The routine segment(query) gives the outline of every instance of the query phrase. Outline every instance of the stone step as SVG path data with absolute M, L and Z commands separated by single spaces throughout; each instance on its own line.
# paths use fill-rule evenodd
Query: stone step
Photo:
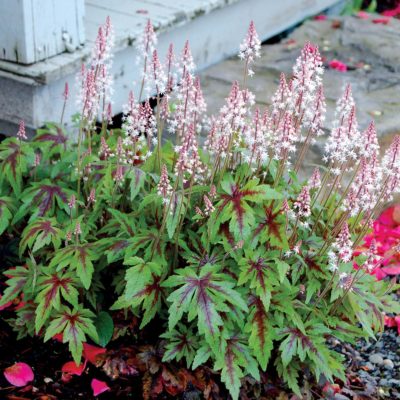
M 180 51 L 186 39 L 189 39 L 196 64 L 200 70 L 235 54 L 251 20 L 255 22 L 260 37 L 264 40 L 341 1 L 338 0 L 282 0 L 278 2 L 269 0 L 85 0 L 85 19 L 86 43 L 82 48 L 70 53 L 64 53 L 30 65 L 24 65 L 0 60 L 0 133 L 14 134 L 16 125 L 22 118 L 28 128 L 37 128 L 47 121 L 56 121 L 60 118 L 62 106 L 62 95 L 65 83 L 68 82 L 71 92 L 71 99 L 75 98 L 75 77 L 82 63 L 89 55 L 99 27 L 109 15 L 115 28 L 116 38 L 113 69 L 115 83 L 113 110 L 115 114 L 122 111 L 122 106 L 126 103 L 129 90 L 133 88 L 140 75 L 135 64 L 136 53 L 135 40 L 142 32 L 147 19 L 151 19 L 159 34 L 159 53 L 163 58 L 170 43 L 174 43 L 176 49 Z M 64 120 L 68 122 L 76 110 L 76 105 L 73 100 L 68 102 Z
M 329 131 L 334 113 L 336 102 L 341 95 L 346 84 L 350 82 L 357 107 L 356 113 L 360 131 L 366 129 L 372 119 L 374 120 L 383 153 L 390 144 L 394 136 L 400 134 L 400 20 L 393 19 L 386 25 L 372 23 L 378 16 L 371 16 L 368 20 L 360 19 L 352 16 L 330 19 L 323 21 L 311 20 L 304 23 L 280 43 L 262 46 L 261 58 L 257 60 L 254 67 L 255 75 L 247 81 L 248 88 L 256 94 L 256 102 L 261 108 L 270 105 L 271 98 L 278 86 L 280 73 L 284 72 L 287 76 L 291 76 L 293 66 L 306 40 L 318 45 L 322 55 L 325 59 L 324 88 L 327 105 L 327 115 L 324 128 Z M 233 80 L 240 80 L 243 75 L 243 63 L 236 58 L 231 58 L 204 70 L 200 74 L 203 92 L 210 114 L 215 114 L 223 104 L 230 90 Z M 321 163 L 325 137 L 323 135 L 313 147 L 304 162 L 303 177 L 310 175 L 314 165 Z M 348 64 L 348 70 L 344 73 L 328 67 L 333 58 Z

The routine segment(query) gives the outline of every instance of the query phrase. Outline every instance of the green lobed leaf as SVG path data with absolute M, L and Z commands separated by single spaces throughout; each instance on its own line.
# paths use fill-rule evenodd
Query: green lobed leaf
M 97 331 L 98 337 L 98 343 L 101 347 L 105 347 L 109 343 L 112 338 L 114 330 L 114 325 L 113 320 L 109 313 L 105 312 L 106 311 L 101 311 L 97 316 L 94 322 Z

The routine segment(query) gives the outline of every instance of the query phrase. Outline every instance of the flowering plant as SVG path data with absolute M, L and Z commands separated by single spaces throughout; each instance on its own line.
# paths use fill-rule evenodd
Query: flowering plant
M 133 315 L 141 319 L 140 330 L 157 318 L 164 350 L 163 360 L 183 360 L 192 369 L 207 362 L 218 372 L 234 399 L 239 398 L 241 378 L 251 374 L 257 381 L 267 368 L 274 370 L 295 393 L 300 394 L 299 377 L 303 374 L 345 379 L 341 356 L 329 346 L 330 337 L 352 342 L 358 337 L 371 336 L 383 326 L 382 311 L 389 312 L 399 308 L 391 299 L 389 285 L 371 275 L 377 261 L 376 246 L 368 246 L 355 258 L 359 268 L 353 269 L 353 254 L 377 214 L 399 189 L 400 169 L 400 136 L 396 138 L 379 163 L 379 147 L 373 122 L 363 133 L 359 129 L 350 85 L 337 103 L 335 119 L 324 150 L 326 165 L 316 169 L 307 182 L 299 182 L 297 175 L 309 148 L 324 131 L 325 102 L 322 83 L 323 67 L 317 46 L 306 43 L 288 80 L 283 74 L 269 110 L 262 111 L 254 106 L 254 96 L 246 87 L 246 80 L 253 75 L 253 66 L 262 49 L 253 23 L 239 51 L 244 63 L 243 85 L 235 81 L 220 113 L 208 119 L 200 82 L 193 74 L 194 66 L 188 42 L 177 62 L 171 44 L 165 64 L 160 61 L 156 48 L 156 37 L 150 21 L 138 45 L 143 72 L 138 100 L 130 93 L 122 129 L 111 129 L 111 53 L 113 34 L 109 19 L 99 30 L 93 57 L 80 74 L 80 113 L 77 144 L 60 124 L 48 124 L 29 142 L 22 123 L 16 138 L 9 138 L 0 143 L 0 232 L 2 241 L 19 239 L 19 265 L 5 271 L 6 287 L 0 300 L 0 307 L 11 307 L 16 299 L 21 300 L 10 322 L 19 335 L 42 335 L 45 341 L 57 336 L 67 343 L 77 365 L 81 360 L 84 343 L 89 339 L 105 346 L 113 333 L 112 310 L 125 310 L 127 319 Z M 203 146 L 198 145 L 199 132 L 207 134 Z M 154 95 L 155 110 L 144 97 Z
M 376 277 L 379 280 L 383 279 L 388 276 L 400 275 L 399 258 L 400 230 L 400 207 L 396 205 L 387 209 L 374 221 L 372 231 L 365 237 L 364 242 L 356 251 L 356 253 L 364 251 L 372 245 L 376 247 L 376 253 L 377 257 L 376 266 L 372 272 Z

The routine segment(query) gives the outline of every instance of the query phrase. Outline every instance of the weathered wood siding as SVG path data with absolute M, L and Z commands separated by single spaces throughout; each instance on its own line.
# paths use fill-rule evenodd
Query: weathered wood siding
M 0 0 L 0 59 L 25 64 L 35 63 L 66 51 L 72 51 L 85 42 L 84 29 L 84 0 Z

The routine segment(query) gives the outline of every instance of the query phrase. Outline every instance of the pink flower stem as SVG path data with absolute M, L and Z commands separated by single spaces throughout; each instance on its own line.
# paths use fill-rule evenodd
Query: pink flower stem
M 312 137 L 313 137 L 311 127 L 310 127 L 307 134 L 305 141 L 302 146 L 300 151 L 299 156 L 294 167 L 294 170 L 296 173 L 297 174 L 303 161 L 305 155 L 308 151 Z M 289 185 L 291 182 L 292 181 L 289 181 Z
M 340 306 L 349 292 L 354 286 L 357 281 L 357 278 L 360 273 L 360 271 L 363 271 L 364 272 L 362 276 L 360 276 L 358 280 L 360 280 L 366 273 L 365 271 L 360 268 L 360 269 L 357 270 L 351 283 L 348 288 L 346 288 L 342 296 L 338 298 L 332 307 L 328 314 L 334 314 L 339 306 Z
M 325 188 L 325 186 L 327 183 L 330 177 L 332 168 L 333 167 L 332 164 L 330 164 L 328 169 L 324 174 L 321 183 L 320 187 L 315 195 L 313 200 L 311 204 L 311 208 L 314 206 L 317 200 L 322 192 Z
M 158 234 L 153 244 L 152 253 L 150 258 L 150 262 L 153 259 L 154 255 L 162 236 L 165 229 L 166 223 L 167 218 L 171 208 L 172 200 L 176 193 L 180 179 L 180 175 L 178 175 L 174 184 L 170 198 L 167 205 L 164 206 L 164 209 L 162 223 Z
M 147 43 L 146 51 L 146 55 L 144 59 L 144 67 L 143 71 L 144 71 L 142 80 L 141 85 L 139 96 L 139 103 L 141 103 L 142 96 L 144 87 L 146 73 L 147 71 L 147 59 L 148 45 Z
M 179 244 L 179 237 L 182 227 L 185 218 L 190 204 L 190 200 L 191 198 L 194 181 L 194 172 L 191 176 L 187 201 L 183 215 L 180 217 L 181 211 L 182 211 L 182 207 L 184 202 L 182 197 L 182 199 L 178 212 L 178 218 L 180 218 L 178 227 L 176 230 L 175 237 L 174 258 L 173 266 L 176 265 L 178 256 Z M 183 198 L 183 193 L 182 196 Z
M 293 226 L 293 230 L 288 242 L 289 242 L 289 246 L 293 246 L 294 242 L 296 241 L 297 233 L 297 229 L 299 221 L 299 215 L 297 215 L 294 227 Z
M 157 87 L 157 111 L 156 115 L 157 127 L 157 153 L 158 165 L 160 173 L 161 175 L 161 147 L 162 133 L 160 119 L 160 94 Z
M 329 223 L 331 222 L 333 217 L 335 216 L 336 212 L 339 208 L 346 197 L 355 178 L 357 174 L 360 167 L 360 163 L 358 163 L 356 170 L 353 175 L 345 190 L 334 209 L 328 218 L 325 229 L 322 235 L 323 236 L 325 235 L 329 227 Z M 335 228 L 335 230 L 340 230 L 337 224 Z
M 67 99 L 65 99 L 63 105 L 61 116 L 60 121 L 60 125 L 64 124 L 63 123 L 63 120 L 65 112 L 66 105 L 67 101 Z
M 314 313 L 317 308 L 317 307 L 320 302 L 325 296 L 329 290 L 330 290 L 333 285 L 334 280 L 337 274 L 337 269 L 331 276 L 331 277 L 328 283 L 325 288 L 318 296 L 315 303 L 314 304 L 312 310 L 310 310 L 305 319 L 304 322 L 305 323 L 309 318 Z

